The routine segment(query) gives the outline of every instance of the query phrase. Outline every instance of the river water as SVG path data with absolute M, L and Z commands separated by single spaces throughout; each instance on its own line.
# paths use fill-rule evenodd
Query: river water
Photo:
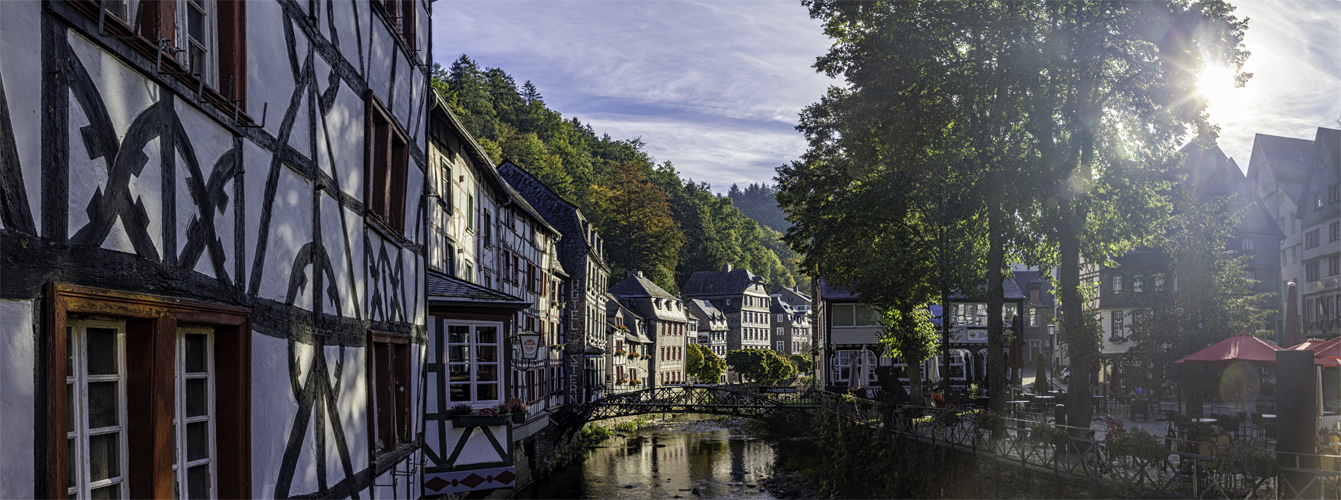
M 751 437 L 742 431 L 727 428 L 708 420 L 663 422 L 641 430 L 633 437 L 612 437 L 588 452 L 584 460 L 570 465 L 520 491 L 514 498 L 585 498 L 608 499 L 728 498 L 774 499 L 758 482 L 771 474 L 775 456 L 773 448 L 765 442 Z

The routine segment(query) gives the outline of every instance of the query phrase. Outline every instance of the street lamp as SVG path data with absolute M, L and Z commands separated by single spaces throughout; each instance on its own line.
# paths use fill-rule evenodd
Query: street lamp
M 1048 329 L 1049 335 L 1051 339 L 1052 349 L 1051 355 L 1052 359 L 1052 366 L 1055 374 L 1055 371 L 1059 365 L 1060 361 L 1059 351 L 1059 347 L 1056 336 L 1056 324 L 1049 324 Z

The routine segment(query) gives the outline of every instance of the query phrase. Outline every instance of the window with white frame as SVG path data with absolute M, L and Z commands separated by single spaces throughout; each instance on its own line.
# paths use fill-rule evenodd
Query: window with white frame
M 175 448 L 173 464 L 174 494 L 179 498 L 212 498 L 216 489 L 215 452 L 213 444 L 215 440 L 215 383 L 213 355 L 213 329 L 198 327 L 179 328 L 178 340 L 174 424 Z
M 446 323 L 445 343 L 447 351 L 449 386 L 448 397 L 452 403 L 494 403 L 501 401 L 500 382 L 500 358 L 501 344 L 500 325 L 496 323 L 479 324 L 471 323 Z
M 177 0 L 176 12 L 177 16 L 177 47 L 180 52 L 178 58 L 191 74 L 197 75 L 212 87 L 219 88 L 217 68 L 213 61 L 216 43 L 215 26 L 215 10 L 216 2 L 201 0 Z
M 129 496 L 127 477 L 128 460 L 126 402 L 125 330 L 124 323 L 106 321 L 87 320 L 71 322 L 67 329 L 67 439 L 70 458 L 67 491 L 70 498 L 124 498 Z

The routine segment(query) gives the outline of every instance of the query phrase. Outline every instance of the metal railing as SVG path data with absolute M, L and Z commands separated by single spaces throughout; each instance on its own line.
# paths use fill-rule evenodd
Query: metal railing
M 1201 498 L 1341 498 L 1341 455 L 1278 453 L 1258 439 L 1242 438 L 1237 444 L 1223 437 L 1220 442 L 1188 440 L 1171 435 L 1142 437 L 1143 446 L 1116 444 L 1129 434 L 1052 424 L 1043 413 L 1024 413 L 1024 418 L 998 416 L 985 411 L 884 404 L 826 392 L 819 395 L 819 408 L 849 422 L 891 432 L 907 439 L 977 455 L 979 459 L 995 461 L 999 466 L 1048 474 L 1052 478 L 1095 489 L 1105 496 L 1153 497 L 1166 496 Z M 1285 472 L 1302 473 L 1311 479 L 1303 484 L 1292 484 L 1282 479 Z

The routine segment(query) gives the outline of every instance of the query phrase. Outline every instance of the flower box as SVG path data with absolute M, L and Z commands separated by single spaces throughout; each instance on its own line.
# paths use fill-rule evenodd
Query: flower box
M 452 417 L 453 424 L 457 427 L 484 427 L 509 425 L 514 419 L 507 415 L 497 416 L 475 415 L 457 415 Z
M 514 424 L 523 424 L 526 419 L 526 414 L 523 412 L 519 412 L 510 414 Z

